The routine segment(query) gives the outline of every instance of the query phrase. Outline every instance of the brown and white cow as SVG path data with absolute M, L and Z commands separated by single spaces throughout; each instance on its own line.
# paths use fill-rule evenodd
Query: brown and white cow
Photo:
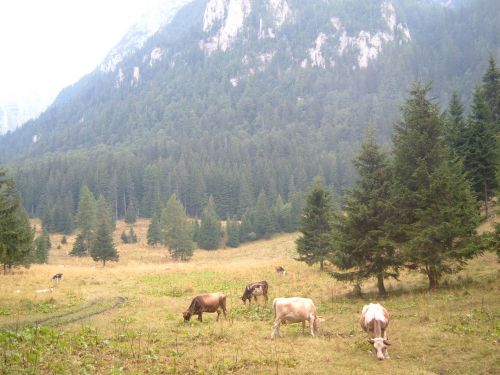
M 281 337 L 283 336 L 280 330 L 280 324 L 302 322 L 302 331 L 304 334 L 305 326 L 305 322 L 309 321 L 310 332 L 313 337 L 318 330 L 320 319 L 317 315 L 317 310 L 312 300 L 308 298 L 294 297 L 289 298 L 275 298 L 273 301 L 273 311 L 275 319 L 272 329 L 271 339 L 274 339 L 277 333 Z
M 63 280 L 63 274 L 61 273 L 57 273 L 52 276 L 52 281 L 56 281 L 58 284 L 58 282 Z
M 360 319 L 361 326 L 369 335 L 368 341 L 373 345 L 376 351 L 377 358 L 381 360 L 390 358 L 386 347 L 391 344 L 388 342 L 386 330 L 389 322 L 389 313 L 384 307 L 377 303 L 377 304 L 370 303 L 370 304 L 363 307 Z
M 282 276 L 286 276 L 286 270 L 281 265 L 276 267 L 275 268 L 276 272 L 280 275 Z
M 199 295 L 194 297 L 188 309 L 183 314 L 184 320 L 189 321 L 192 315 L 198 315 L 198 320 L 202 323 L 202 313 L 205 312 L 211 312 L 209 313 L 217 312 L 217 320 L 218 322 L 221 312 L 223 312 L 225 318 L 227 318 L 226 301 L 226 296 L 222 293 L 218 292 L 216 293 L 212 293 Z
M 243 294 L 241 298 L 244 304 L 246 304 L 247 299 L 249 301 L 249 305 L 251 304 L 252 296 L 257 302 L 257 296 L 264 296 L 267 304 L 268 298 L 268 285 L 267 281 L 263 280 L 264 281 L 254 282 L 247 285 Z

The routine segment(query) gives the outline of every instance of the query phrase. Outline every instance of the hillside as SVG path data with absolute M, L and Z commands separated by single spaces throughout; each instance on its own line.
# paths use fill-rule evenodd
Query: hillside
M 140 240 L 137 245 L 119 245 L 120 262 L 107 264 L 105 269 L 88 259 L 71 258 L 67 255 L 74 237 L 59 249 L 60 235 L 52 235 L 53 248 L 48 265 L 36 265 L 3 278 L 0 288 L 0 372 L 7 374 L 28 373 L 32 370 L 40 374 L 88 372 L 93 373 L 178 373 L 257 374 L 267 373 L 290 374 L 372 373 L 376 371 L 393 374 L 495 374 L 499 362 L 498 344 L 500 339 L 499 268 L 495 255 L 487 254 L 472 261 L 464 271 L 445 280 L 441 290 L 429 294 L 423 276 L 415 273 L 404 274 L 400 283 L 390 282 L 388 298 L 382 302 L 392 314 L 389 330 L 391 360 L 380 362 L 368 353 L 369 347 L 358 322 L 360 310 L 364 304 L 374 300 L 377 284 L 371 279 L 365 286 L 363 299 L 349 296 L 350 286 L 336 281 L 316 268 L 295 261 L 295 233 L 245 245 L 238 249 L 227 249 L 208 252 L 197 250 L 189 263 L 170 262 L 165 248 L 147 248 L 144 243 L 147 221 L 140 221 L 135 227 Z M 292 324 L 282 327 L 286 337 L 273 341 L 269 339 L 273 320 L 270 303 L 243 307 L 240 297 L 246 283 L 262 279 L 270 282 L 270 299 L 280 296 L 306 296 L 312 298 L 325 320 L 316 338 L 301 334 L 300 324 Z M 227 294 L 229 318 L 216 324 L 214 314 L 204 314 L 204 322 L 183 323 L 181 312 L 187 308 L 193 295 L 220 290 Z M 51 287 L 50 277 L 57 272 L 64 272 L 64 280 L 49 294 L 36 294 L 35 290 Z M 24 324 L 40 320 L 42 327 L 35 335 L 33 329 L 24 329 Z M 273 269 L 282 264 L 288 271 L 288 277 L 278 276 Z M 126 225 L 119 221 L 115 235 L 116 241 Z M 17 333 L 6 333 L 5 327 L 17 327 Z
M 107 60 L 92 73 L 61 92 L 52 106 L 36 120 L 10 134 L 0 137 L 0 162 L 7 163 L 14 175 L 29 212 L 35 216 L 43 205 L 54 206 L 59 198 L 70 196 L 76 203 L 81 185 L 85 182 L 97 195 L 103 193 L 121 218 L 129 204 L 137 204 L 143 216 L 151 216 L 149 195 L 159 195 L 164 202 L 175 191 L 191 215 L 198 215 L 208 196 L 213 195 L 221 216 L 232 215 L 240 216 L 249 205 L 254 203 L 259 192 L 264 189 L 273 202 L 279 194 L 288 201 L 294 191 L 304 191 L 314 177 L 320 175 L 339 192 L 352 181 L 351 159 L 367 127 L 376 126 L 381 141 L 389 145 L 391 129 L 409 85 L 413 80 L 433 81 L 435 95 L 445 106 L 453 89 L 458 89 L 468 101 L 473 87 L 484 71 L 489 53 L 500 56 L 500 11 L 495 0 L 476 0 L 451 2 L 404 0 L 323 1 L 273 0 L 246 1 L 226 0 L 195 0 L 180 9 L 173 19 L 135 50 L 120 59 Z

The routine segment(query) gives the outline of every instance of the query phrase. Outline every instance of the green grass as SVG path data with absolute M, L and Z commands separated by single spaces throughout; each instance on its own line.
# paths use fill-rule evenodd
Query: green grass
M 285 235 L 232 249 L 207 252 L 198 250 L 190 263 L 178 263 L 165 260 L 165 249 L 149 249 L 141 244 L 120 246 L 122 261 L 103 268 L 88 261 L 66 257 L 64 248 L 51 254 L 49 265 L 38 265 L 0 278 L 0 374 L 7 374 L 359 374 L 499 374 L 500 367 L 500 268 L 495 255 L 487 254 L 472 261 L 465 270 L 444 280 L 441 289 L 431 293 L 426 290 L 426 279 L 417 273 L 404 274 L 400 283 L 389 282 L 389 296 L 381 302 L 390 312 L 391 320 L 388 330 L 391 360 L 380 362 L 367 352 L 371 349 L 358 323 L 360 310 L 365 303 L 376 301 L 376 282 L 372 280 L 363 286 L 364 297 L 355 298 L 350 295 L 350 286 L 337 282 L 316 268 L 294 261 L 294 235 Z M 290 324 L 283 327 L 284 339 L 270 340 L 272 321 L 271 300 L 278 296 L 306 296 L 312 298 L 325 320 L 316 338 L 302 333 L 300 325 Z M 203 324 L 194 319 L 184 324 L 181 314 L 196 294 L 221 290 L 227 295 L 229 318 L 215 323 L 215 314 L 204 314 Z M 270 283 L 270 301 L 244 306 L 240 298 L 246 283 L 263 279 Z M 52 274 L 63 266 L 65 278 L 50 295 L 36 296 L 34 290 L 48 286 Z M 280 263 L 290 272 L 286 278 L 276 275 L 273 268 Z M 34 326 L 37 321 L 46 322 L 40 327 Z

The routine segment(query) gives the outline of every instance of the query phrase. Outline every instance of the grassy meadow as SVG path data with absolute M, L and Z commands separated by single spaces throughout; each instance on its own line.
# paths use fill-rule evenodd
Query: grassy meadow
M 243 245 L 237 249 L 224 249 L 210 252 L 197 250 L 189 263 L 172 262 L 165 248 L 149 248 L 146 244 L 147 221 L 140 221 L 133 226 L 139 238 L 138 244 L 120 245 L 119 235 L 127 226 L 119 221 L 114 238 L 121 256 L 118 263 L 110 262 L 104 267 L 88 258 L 73 258 L 68 255 L 75 237 L 68 237 L 68 245 L 60 245 L 62 235 L 53 235 L 49 264 L 20 269 L 0 278 L 0 374 L 291 374 L 500 374 L 500 267 L 495 254 L 488 253 L 472 261 L 461 273 L 444 279 L 440 291 L 428 293 L 426 277 L 417 273 L 404 274 L 400 282 L 388 281 L 389 296 L 382 302 L 392 315 L 388 335 L 392 345 L 389 349 L 391 360 L 379 361 L 369 353 L 370 347 L 358 323 L 360 310 L 366 302 L 377 301 L 375 280 L 364 284 L 362 298 L 350 297 L 351 286 L 336 281 L 316 268 L 294 261 L 296 233 Z M 302 334 L 300 324 L 283 326 L 285 337 L 271 341 L 272 298 L 280 296 L 300 296 L 312 298 L 325 320 L 316 338 Z M 181 314 L 196 294 L 222 290 L 227 296 L 229 319 L 215 322 L 216 314 L 205 314 L 203 323 L 194 320 L 184 324 Z M 240 297 L 247 282 L 266 279 L 270 285 L 270 301 L 249 307 L 242 304 Z M 58 272 L 64 273 L 64 280 L 58 284 L 52 283 L 51 276 Z M 273 269 L 282 264 L 289 274 L 281 278 Z M 36 291 L 54 286 L 53 293 L 35 293 Z

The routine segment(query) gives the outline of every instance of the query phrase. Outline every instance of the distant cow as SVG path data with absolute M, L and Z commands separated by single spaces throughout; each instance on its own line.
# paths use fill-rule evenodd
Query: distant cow
M 385 308 L 379 304 L 370 303 L 370 304 L 363 307 L 360 319 L 361 326 L 369 335 L 368 341 L 374 346 L 378 360 L 382 360 L 389 357 L 387 350 L 387 346 L 390 344 L 387 339 L 386 329 L 389 322 L 389 314 Z
M 241 298 L 244 304 L 246 304 L 247 299 L 251 305 L 252 296 L 257 302 L 257 296 L 264 296 L 267 304 L 268 298 L 268 285 L 267 281 L 260 281 L 258 282 L 254 282 L 247 285 L 243 294 Z
M 295 323 L 302 322 L 302 331 L 304 334 L 305 328 L 305 322 L 309 321 L 310 332 L 313 337 L 318 330 L 321 318 L 317 316 L 317 310 L 312 300 L 308 298 L 293 297 L 291 298 L 275 298 L 273 301 L 273 311 L 275 319 L 272 329 L 271 339 L 274 339 L 277 333 L 282 338 L 282 334 L 280 331 L 280 323 Z
M 225 318 L 227 318 L 226 301 L 226 296 L 222 293 L 211 293 L 209 294 L 205 294 L 194 297 L 188 309 L 183 314 L 184 320 L 189 321 L 192 315 L 198 315 L 198 320 L 202 323 L 202 313 L 205 312 L 211 312 L 209 313 L 217 312 L 217 322 L 219 319 L 221 311 L 223 312 Z
M 63 280 L 63 274 L 61 273 L 57 273 L 52 276 L 52 280 L 58 282 Z
M 283 276 L 286 276 L 286 270 L 281 266 L 277 266 L 275 269 L 277 273 Z

